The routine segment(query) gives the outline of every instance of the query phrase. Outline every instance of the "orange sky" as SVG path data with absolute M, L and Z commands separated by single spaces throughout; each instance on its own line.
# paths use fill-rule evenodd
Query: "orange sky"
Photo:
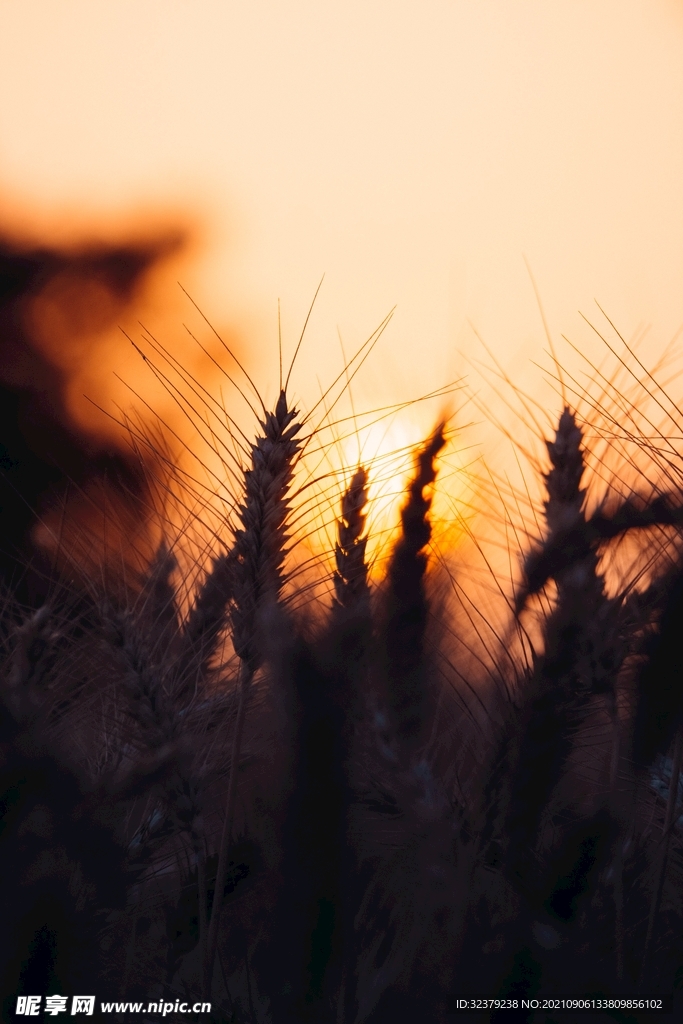
M 419 394 L 469 371 L 464 357 L 479 357 L 469 320 L 523 384 L 537 388 L 542 375 L 529 362 L 543 357 L 546 341 L 522 255 L 533 267 L 552 334 L 568 364 L 574 359 L 559 339 L 563 332 L 586 348 L 594 343 L 577 310 L 596 318 L 596 297 L 626 335 L 649 323 L 653 353 L 683 324 L 683 5 L 677 0 L 378 0 L 264 2 L 260 0 L 24 0 L 0 6 L 0 208 L 45 230 L 67 220 L 83 231 L 138 211 L 175 212 L 200 224 L 203 250 L 182 278 L 214 320 L 242 332 L 249 366 L 270 395 L 277 385 L 277 298 L 281 298 L 284 342 L 291 353 L 318 280 L 326 275 L 294 386 L 311 397 L 340 361 L 338 326 L 349 352 L 397 305 L 395 318 L 357 387 L 359 405 Z

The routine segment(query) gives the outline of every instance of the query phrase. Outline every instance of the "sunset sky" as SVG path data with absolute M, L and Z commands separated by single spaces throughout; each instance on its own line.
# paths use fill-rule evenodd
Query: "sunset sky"
M 659 351 L 683 323 L 683 2 L 677 0 L 369 0 L 338 2 L 238 0 L 6 0 L 0 7 L 0 216 L 5 224 L 30 228 L 36 237 L 80 237 L 148 217 L 195 226 L 197 243 L 181 277 L 208 315 L 240 336 L 247 364 L 270 395 L 277 384 L 277 299 L 281 299 L 284 348 L 291 354 L 318 281 L 326 274 L 294 386 L 310 398 L 341 362 L 338 332 L 351 352 L 396 305 L 393 321 L 357 386 L 360 402 L 420 394 L 472 370 L 466 359 L 482 358 L 470 322 L 521 383 L 537 388 L 547 345 L 524 257 L 534 272 L 550 329 L 563 359 L 573 364 L 562 333 L 586 349 L 595 344 L 578 311 L 598 323 L 597 299 L 626 337 L 651 324 L 647 351 Z

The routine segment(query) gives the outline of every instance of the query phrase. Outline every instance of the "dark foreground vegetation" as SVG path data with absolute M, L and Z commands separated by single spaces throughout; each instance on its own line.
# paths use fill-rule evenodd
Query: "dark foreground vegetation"
M 262 410 L 257 440 L 244 444 L 231 527 L 213 539 L 212 555 L 188 592 L 170 528 L 143 570 L 112 583 L 111 568 L 97 573 L 42 566 L 42 598 L 30 603 L 24 578 L 8 570 L 1 599 L 0 840 L 0 971 L 4 1019 L 13 1019 L 17 994 L 92 993 L 111 1000 L 210 999 L 213 1019 L 254 1024 L 388 1024 L 446 1022 L 453 995 L 508 996 L 669 993 L 683 989 L 683 550 L 683 485 L 679 479 L 680 439 L 627 432 L 634 450 L 667 449 L 660 478 L 638 476 L 589 507 L 586 498 L 588 448 L 584 426 L 567 404 L 546 444 L 545 499 L 534 542 L 509 531 L 514 582 L 492 579 L 509 605 L 508 620 L 483 634 L 475 607 L 449 598 L 462 585 L 456 557 L 439 574 L 431 546 L 431 496 L 445 439 L 442 425 L 418 452 L 382 580 L 370 583 L 366 554 L 368 469 L 353 466 L 338 498 L 334 567 L 329 595 L 298 603 L 285 558 L 295 505 L 291 482 L 309 431 L 282 391 L 273 411 Z M 521 1010 L 464 1020 L 570 1020 Z M 610 1020 L 647 1020 L 645 1015 L 613 1011 Z

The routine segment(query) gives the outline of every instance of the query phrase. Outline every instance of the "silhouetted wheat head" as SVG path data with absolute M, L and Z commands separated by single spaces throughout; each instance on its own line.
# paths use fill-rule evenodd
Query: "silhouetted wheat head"
M 284 382 L 270 411 L 246 374 L 243 395 L 259 419 L 254 440 L 151 339 L 148 365 L 173 391 L 207 446 L 175 456 L 131 424 L 131 440 L 149 476 L 147 513 L 158 539 L 152 558 L 123 559 L 121 572 L 68 569 L 68 556 L 46 576 L 47 601 L 34 608 L 19 604 L 10 579 L 3 585 L 0 622 L 2 653 L 2 901 L 5 924 L 0 963 L 6 1014 L 19 994 L 96 990 L 120 999 L 206 998 L 216 1019 L 266 1024 L 446 1021 L 455 994 L 527 996 L 683 989 L 683 646 L 683 493 L 678 409 L 626 346 L 619 373 L 594 375 L 584 389 L 567 387 L 553 427 L 532 426 L 545 454 L 518 445 L 537 481 L 482 474 L 474 498 L 452 499 L 452 521 L 462 542 L 452 551 L 439 544 L 433 501 L 453 445 L 445 422 L 417 449 L 394 531 L 373 549 L 373 482 L 395 489 L 390 464 L 366 455 L 356 467 L 334 464 L 331 454 L 349 423 L 331 414 L 365 348 L 312 411 L 297 409 Z M 520 392 L 526 426 L 537 414 Z

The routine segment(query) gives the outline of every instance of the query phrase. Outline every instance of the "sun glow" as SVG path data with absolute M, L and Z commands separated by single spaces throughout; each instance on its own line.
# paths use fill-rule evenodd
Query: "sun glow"
M 419 18 L 409 3 L 395 4 L 388 24 L 381 4 L 318 5 L 298 0 L 276 12 L 261 3 L 126 2 L 106 8 L 74 0 L 57 14 L 47 0 L 5 6 L 0 35 L 0 217 L 3 231 L 34 238 L 34 248 L 77 249 L 84 239 L 109 238 L 110 243 L 164 233 L 182 248 L 152 264 L 142 289 L 122 301 L 97 274 L 69 268 L 30 285 L 15 319 L 34 347 L 30 360 L 8 343 L 2 369 L 8 388 L 48 396 L 54 418 L 78 440 L 78 457 L 90 466 L 109 457 L 131 467 L 130 425 L 154 434 L 177 463 L 172 528 L 185 537 L 184 519 L 199 507 L 205 530 L 201 549 L 208 559 L 209 539 L 226 536 L 261 408 L 237 366 L 175 282 L 179 279 L 247 370 L 270 408 L 277 401 L 277 296 L 282 298 L 282 336 L 291 359 L 317 281 L 325 277 L 288 392 L 305 415 L 342 368 L 336 391 L 325 399 L 309 424 L 320 431 L 312 438 L 295 482 L 294 541 L 329 575 L 341 494 L 357 463 L 369 468 L 368 550 L 374 566 L 381 566 L 395 533 L 415 450 L 445 414 L 435 389 L 461 373 L 478 334 L 521 386 L 553 412 L 558 404 L 552 379 L 539 386 L 532 362 L 546 346 L 544 321 L 569 370 L 575 369 L 573 350 L 560 344 L 561 333 L 584 345 L 576 328 L 578 308 L 590 312 L 595 295 L 629 337 L 644 318 L 657 341 L 672 336 L 681 321 L 681 11 L 667 0 L 429 2 Z M 435 490 L 433 543 L 450 550 L 462 537 L 474 444 L 457 417 Z M 349 372 L 354 401 L 338 397 L 346 385 L 336 335 L 352 353 L 367 331 L 397 304 L 396 313 L 375 354 L 356 376 Z M 99 491 L 69 497 L 77 536 Z M 60 536 L 61 511 L 39 512 L 51 520 L 41 537 Z M 544 310 L 540 317 L 524 259 L 534 272 Z M 501 419 L 502 400 L 484 410 L 483 420 Z M 432 391 L 434 402 L 409 402 Z M 476 367 L 467 385 L 477 392 Z

